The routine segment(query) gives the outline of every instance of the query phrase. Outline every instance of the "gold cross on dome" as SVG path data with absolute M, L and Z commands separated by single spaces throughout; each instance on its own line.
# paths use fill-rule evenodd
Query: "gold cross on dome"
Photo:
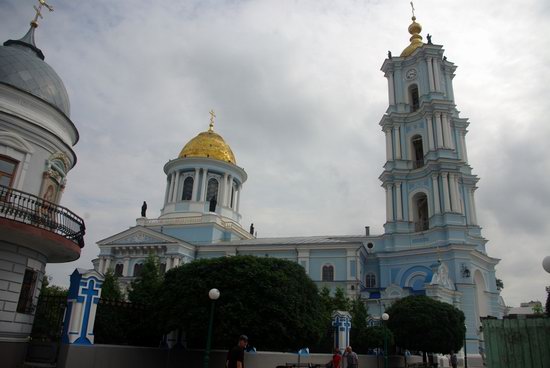
M 209 131 L 212 132 L 213 132 L 214 122 L 214 118 L 215 120 L 216 115 L 213 109 L 208 113 L 212 116 L 210 118 Z
M 413 17 L 415 17 L 415 13 L 414 15 L 415 10 L 414 5 L 412 0 L 410 3 L 412 9 L 412 13 Z
M 52 5 L 47 4 L 45 0 L 38 0 L 39 6 L 38 4 L 38 8 L 36 5 L 33 6 L 36 12 L 34 19 L 30 22 L 33 27 L 38 27 L 38 18 L 44 19 L 43 18 L 41 11 L 43 6 L 51 12 L 54 10 Z

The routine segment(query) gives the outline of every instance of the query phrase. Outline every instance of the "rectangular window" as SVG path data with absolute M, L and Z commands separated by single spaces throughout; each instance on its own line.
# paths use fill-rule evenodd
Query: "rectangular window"
M 12 185 L 18 165 L 18 161 L 6 156 L 0 155 L 0 185 L 8 187 Z
M 23 282 L 19 298 L 17 309 L 17 313 L 33 314 L 33 299 L 38 275 L 37 271 L 30 269 L 26 269 L 24 275 Z

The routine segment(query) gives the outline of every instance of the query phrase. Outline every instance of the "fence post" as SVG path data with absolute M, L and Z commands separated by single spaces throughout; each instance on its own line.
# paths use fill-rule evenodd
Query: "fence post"
M 66 344 L 71 344 L 90 345 L 94 343 L 94 335 L 93 331 L 97 307 L 101 294 L 101 287 L 104 279 L 103 275 L 92 269 L 91 270 L 78 268 L 70 275 L 70 285 L 63 328 L 62 342 Z
M 340 351 L 344 351 L 346 347 L 350 345 L 351 316 L 348 312 L 344 311 L 334 311 L 332 314 L 332 325 L 334 328 L 334 346 L 338 348 Z

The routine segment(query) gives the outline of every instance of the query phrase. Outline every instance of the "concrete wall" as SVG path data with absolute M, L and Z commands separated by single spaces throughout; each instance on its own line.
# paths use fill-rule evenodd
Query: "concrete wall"
M 204 351 L 190 351 L 135 347 L 130 346 L 96 345 L 87 346 L 79 345 L 64 345 L 61 350 L 57 368 L 107 368 L 111 367 L 122 368 L 203 368 Z M 248 368 L 272 368 L 289 363 L 295 363 L 299 360 L 297 354 L 269 352 L 260 352 L 256 353 L 246 353 L 244 365 Z M 378 363 L 376 356 L 359 355 L 359 364 L 361 368 L 376 368 L 384 366 L 381 356 Z M 312 354 L 308 356 L 302 356 L 299 362 L 325 365 L 331 358 L 331 354 Z M 227 351 L 223 350 L 213 350 L 210 356 L 210 367 L 224 367 Z M 404 367 L 404 358 L 400 356 L 392 356 L 389 360 L 389 367 Z M 409 363 L 421 361 L 421 357 L 411 357 Z

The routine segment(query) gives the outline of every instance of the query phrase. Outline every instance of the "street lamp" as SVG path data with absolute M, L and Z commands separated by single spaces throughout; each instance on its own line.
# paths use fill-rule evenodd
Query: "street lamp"
M 550 256 L 548 256 L 544 258 L 542 263 L 543 267 L 543 268 L 546 272 L 550 273 Z
M 219 289 L 214 288 L 209 291 L 208 296 L 212 300 L 208 331 L 206 348 L 205 350 L 204 363 L 203 368 L 209 368 L 209 358 L 211 342 L 212 329 L 213 325 L 214 310 L 215 302 L 220 296 Z
M 384 326 L 384 368 L 388 368 L 388 363 L 387 344 L 387 328 L 388 327 Z M 389 314 L 385 313 L 383 313 L 382 316 L 382 320 L 384 321 L 388 321 L 390 317 Z

